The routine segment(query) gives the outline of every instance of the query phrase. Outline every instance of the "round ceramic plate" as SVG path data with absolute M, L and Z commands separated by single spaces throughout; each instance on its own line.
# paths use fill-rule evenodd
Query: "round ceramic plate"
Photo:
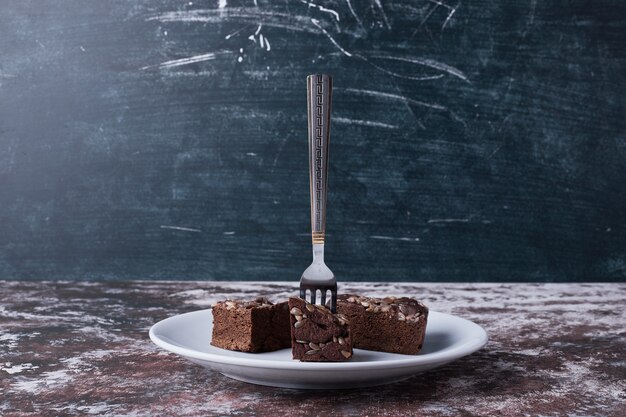
M 212 312 L 208 309 L 174 316 L 156 323 L 150 330 L 149 335 L 155 344 L 186 359 L 240 381 L 269 386 L 289 388 L 322 389 L 350 388 L 380 385 L 402 380 L 424 371 L 440 366 L 477 351 L 487 343 L 487 334 L 481 327 L 470 321 L 452 315 L 430 311 L 428 319 L 425 340 L 422 351 L 417 355 L 405 355 L 354 349 L 353 359 L 346 362 L 307 363 L 292 360 L 290 348 L 266 353 L 247 353 L 225 350 L 210 345 L 212 329 Z

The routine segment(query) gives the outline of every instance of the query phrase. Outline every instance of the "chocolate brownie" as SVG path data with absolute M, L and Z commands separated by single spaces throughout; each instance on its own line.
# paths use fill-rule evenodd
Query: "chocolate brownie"
M 337 307 L 338 313 L 344 314 L 349 320 L 355 348 L 405 354 L 417 354 L 422 347 L 424 339 L 428 313 L 428 308 L 417 300 L 405 297 L 372 298 L 348 294 L 339 296 Z
M 293 359 L 310 362 L 333 361 L 346 361 L 352 357 L 352 339 L 350 331 L 349 322 L 345 316 L 340 314 L 333 314 L 328 308 L 318 305 L 313 305 L 300 298 L 292 297 L 289 301 L 289 309 L 291 320 L 291 338 Z
M 224 349 L 246 352 L 266 352 L 291 347 L 291 341 L 289 319 L 289 308 L 287 302 L 273 304 L 266 298 L 261 297 L 251 301 L 240 301 L 228 300 L 219 302 L 213 306 L 213 328 L 211 344 Z

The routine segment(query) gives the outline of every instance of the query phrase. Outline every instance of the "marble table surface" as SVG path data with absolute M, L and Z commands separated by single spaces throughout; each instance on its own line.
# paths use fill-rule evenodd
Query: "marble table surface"
M 148 329 L 157 321 L 176 314 L 204 308 L 223 298 L 249 298 L 262 294 L 278 300 L 295 293 L 296 286 L 288 283 L 135 281 L 129 282 L 60 282 L 0 281 L 0 416 L 124 415 L 137 416 L 208 416 L 212 415 L 263 416 L 267 415 L 304 416 L 327 415 L 366 416 L 497 416 L 547 416 L 568 415 L 626 416 L 626 284 L 415 284 L 343 283 L 340 290 L 373 295 L 410 295 L 420 298 L 433 310 L 450 313 L 471 319 L 486 329 L 491 339 L 485 348 L 472 355 L 400 383 L 368 389 L 329 391 L 300 391 L 257 386 L 235 381 L 162 351 L 149 340 Z

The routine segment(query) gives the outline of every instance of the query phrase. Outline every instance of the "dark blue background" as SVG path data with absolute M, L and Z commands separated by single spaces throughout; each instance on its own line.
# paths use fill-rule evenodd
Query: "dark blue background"
M 618 1 L 314 1 L 219 1 L 2 1 L 0 16 L 0 279 L 176 279 L 297 280 L 310 261 L 305 75 L 315 72 L 333 73 L 335 86 L 330 158 L 327 262 L 340 279 L 406 281 L 623 281 L 626 276 L 626 61 L 626 3 Z

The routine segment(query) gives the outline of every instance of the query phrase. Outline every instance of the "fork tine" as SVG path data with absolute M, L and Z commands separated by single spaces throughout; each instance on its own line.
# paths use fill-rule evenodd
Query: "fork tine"
M 314 289 L 311 289 L 310 292 L 311 296 L 311 300 L 310 303 L 312 304 L 316 304 L 316 292 L 318 292 Z
M 335 290 L 331 290 L 331 311 L 332 313 L 336 313 L 337 305 L 337 291 Z
M 327 289 L 325 288 L 324 287 L 321 291 L 321 299 L 320 304 L 323 306 L 327 305 L 326 304 L 326 297 Z
M 305 289 L 301 287 L 300 290 L 300 298 L 307 300 L 306 299 L 306 289 Z

